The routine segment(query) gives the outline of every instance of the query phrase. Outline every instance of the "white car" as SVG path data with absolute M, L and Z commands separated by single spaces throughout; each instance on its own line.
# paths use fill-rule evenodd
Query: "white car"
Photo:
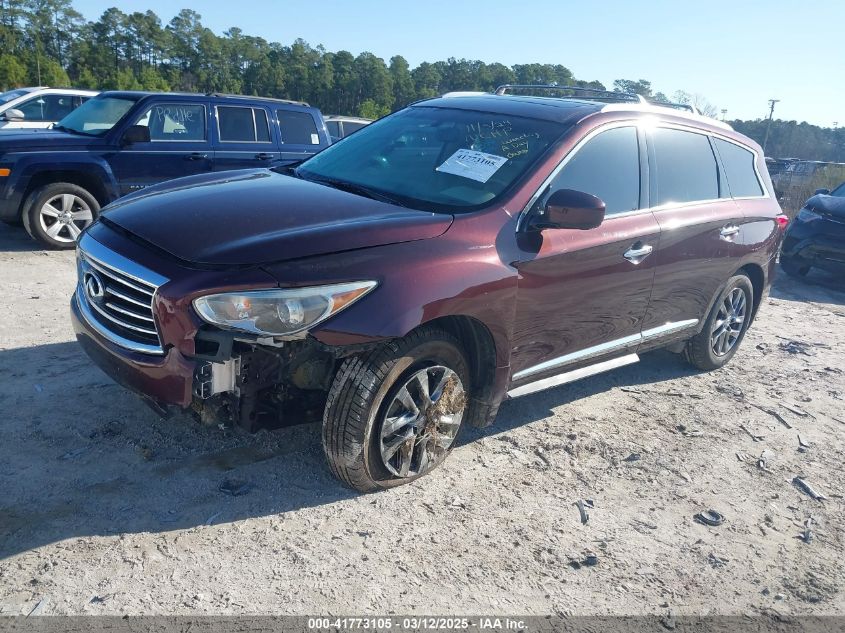
M 60 88 L 36 87 L 14 89 L 0 94 L 0 130 L 47 128 L 64 117 L 77 107 L 92 97 L 98 95 L 97 91 Z

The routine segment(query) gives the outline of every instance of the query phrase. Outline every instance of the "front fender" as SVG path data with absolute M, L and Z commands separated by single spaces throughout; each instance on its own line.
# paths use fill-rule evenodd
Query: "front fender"
M 109 164 L 102 156 L 88 156 L 86 152 L 75 152 L 69 155 L 60 152 L 40 154 L 33 153 L 22 153 L 16 157 L 13 155 L 7 156 L 7 161 L 13 159 L 12 173 L 9 178 L 6 195 L 22 198 L 33 178 L 47 172 L 76 172 L 88 179 L 96 179 L 108 200 L 115 200 L 119 195 L 117 181 Z

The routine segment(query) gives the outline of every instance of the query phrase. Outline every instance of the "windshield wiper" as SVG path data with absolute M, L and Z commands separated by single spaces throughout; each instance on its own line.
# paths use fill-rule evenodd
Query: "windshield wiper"
M 402 207 L 406 206 L 397 200 L 377 190 L 361 185 L 342 180 L 337 179 L 317 177 L 318 178 L 306 178 L 301 173 L 297 173 L 297 176 L 341 190 L 368 198 Z
M 62 131 L 74 134 L 92 137 L 97 135 L 93 134 L 84 132 L 71 128 L 66 127 L 58 124 L 54 124 L 51 129 L 56 130 Z

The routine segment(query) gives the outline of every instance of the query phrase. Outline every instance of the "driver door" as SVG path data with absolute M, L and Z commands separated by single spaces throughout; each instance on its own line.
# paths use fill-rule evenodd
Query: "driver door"
M 150 127 L 150 143 L 135 143 L 121 148 L 107 158 L 118 181 L 121 196 L 163 181 L 211 171 L 213 164 L 213 151 L 209 136 L 208 113 L 205 104 L 190 102 L 154 103 L 129 124 Z
M 648 210 L 647 167 L 644 138 L 634 125 L 623 125 L 590 133 L 564 160 L 548 186 L 544 189 L 529 213 L 536 213 L 555 190 L 572 189 L 597 196 L 606 203 L 605 220 L 599 227 L 587 230 L 555 229 L 521 232 L 518 237 L 523 255 L 517 265 L 519 274 L 513 350 L 511 356 L 512 382 L 523 384 L 633 352 L 639 343 L 641 327 L 648 308 L 654 280 L 654 258 L 649 256 L 658 246 L 660 228 L 652 213 Z

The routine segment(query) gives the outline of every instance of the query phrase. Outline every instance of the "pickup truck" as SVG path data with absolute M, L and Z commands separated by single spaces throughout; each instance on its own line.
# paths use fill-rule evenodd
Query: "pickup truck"
M 32 237 L 51 249 L 72 249 L 80 232 L 97 218 L 102 207 L 124 195 L 173 178 L 209 172 L 264 167 L 279 167 L 308 158 L 331 144 L 320 110 L 303 103 L 265 98 L 215 94 L 181 94 L 122 91 L 109 91 L 91 99 L 59 121 L 52 129 L 0 134 L 0 219 L 8 224 L 22 224 Z

